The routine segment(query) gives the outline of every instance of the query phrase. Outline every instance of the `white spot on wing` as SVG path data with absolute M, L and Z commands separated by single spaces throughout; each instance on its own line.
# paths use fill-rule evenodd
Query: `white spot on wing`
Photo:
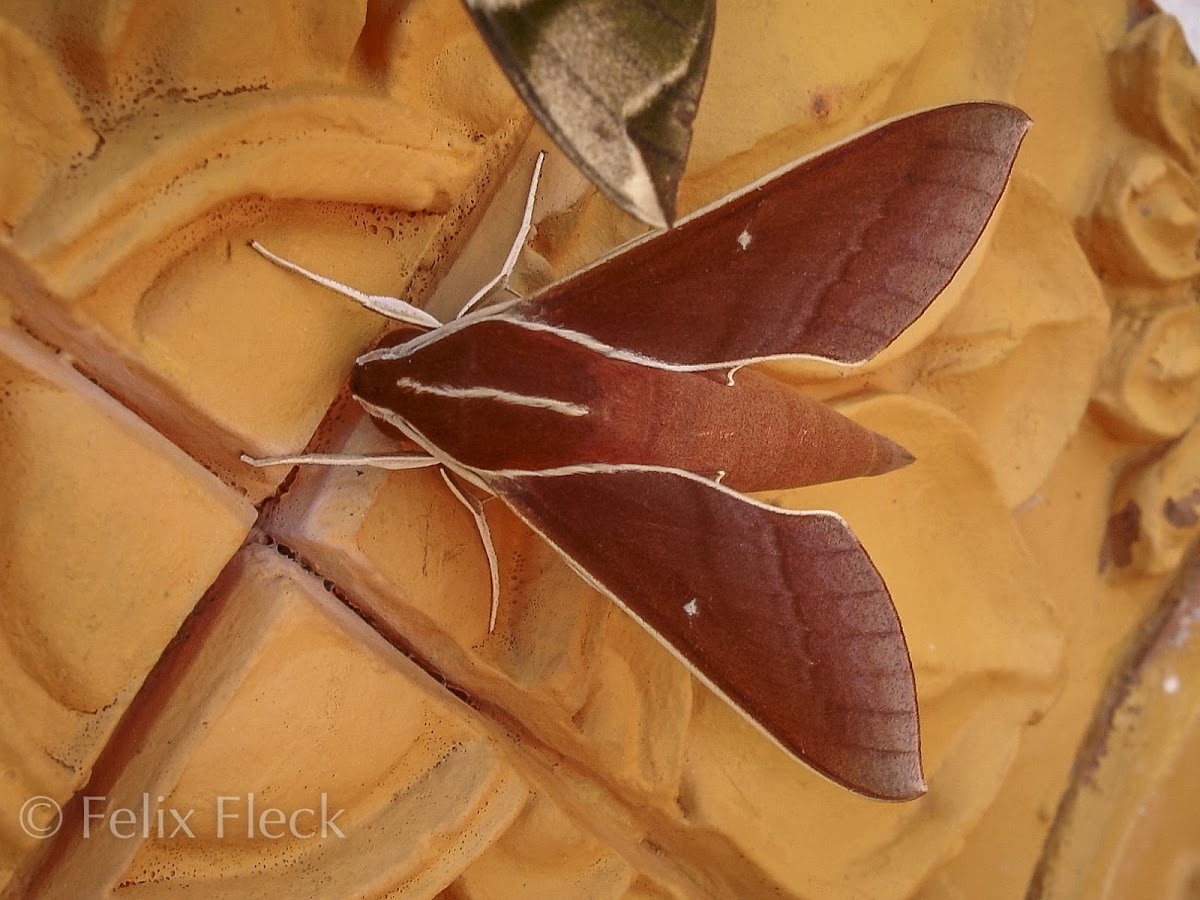
M 745 227 L 738 236 L 737 241 L 742 251 L 744 251 L 748 248 L 752 241 L 752 235 Z
M 1163 681 L 1163 690 L 1170 695 L 1176 694 L 1179 690 L 1181 685 L 1179 677 L 1173 673 L 1165 677 Z
M 691 598 L 683 607 L 684 612 L 688 615 L 689 618 L 693 618 L 699 613 L 697 598 Z

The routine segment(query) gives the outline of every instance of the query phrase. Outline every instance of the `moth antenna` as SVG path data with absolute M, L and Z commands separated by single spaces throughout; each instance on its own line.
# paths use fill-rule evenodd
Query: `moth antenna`
M 428 456 L 411 454 L 405 455 L 380 455 L 306 454 L 255 458 L 243 453 L 240 460 L 256 467 L 263 467 L 279 465 L 305 465 L 367 467 L 391 470 L 398 470 L 429 467 L 438 464 L 436 459 Z
M 392 319 L 430 329 L 435 329 L 441 326 L 441 322 L 428 313 L 399 298 L 382 295 L 371 295 L 316 273 L 271 252 L 256 241 L 250 240 L 249 246 L 267 259 L 276 264 L 353 300 L 366 308 Z
M 536 160 L 527 196 L 521 224 L 500 272 L 463 305 L 456 318 L 461 318 L 473 308 L 485 297 L 498 287 L 508 291 L 515 296 L 519 296 L 508 287 L 508 283 L 532 226 L 532 215 L 546 151 L 540 151 Z
M 451 492 L 473 517 L 486 555 L 491 583 L 491 602 L 488 631 L 489 635 L 494 632 L 497 618 L 500 589 L 498 559 L 483 508 L 483 502 L 461 490 L 444 467 L 439 470 L 442 478 Z

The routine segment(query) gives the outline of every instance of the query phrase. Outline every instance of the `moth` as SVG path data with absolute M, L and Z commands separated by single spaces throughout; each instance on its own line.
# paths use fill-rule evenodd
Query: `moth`
M 674 221 L 677 189 L 688 153 L 691 131 L 709 62 L 715 22 L 715 0 L 538 0 L 464 0 L 464 5 L 511 84 L 559 147 L 611 201 L 650 225 L 662 227 Z
M 771 740 L 818 772 L 862 795 L 889 800 L 913 799 L 925 791 L 914 675 L 901 624 L 881 575 L 843 519 L 829 511 L 788 511 L 746 494 L 888 472 L 912 460 L 901 447 L 747 365 L 769 360 L 813 357 L 852 365 L 869 359 L 893 341 L 949 282 L 982 233 L 1003 191 L 1030 120 L 1013 106 L 978 102 L 941 107 L 898 119 L 794 164 L 527 298 L 479 304 L 508 278 L 529 228 L 534 193 L 531 188 L 522 230 L 500 274 L 447 324 L 396 298 L 364 295 L 254 246 L 271 259 L 399 321 L 399 330 L 355 362 L 350 389 L 368 413 L 402 433 L 407 446 L 389 456 L 291 456 L 248 461 L 258 464 L 330 463 L 401 468 L 435 465 L 478 523 L 492 573 L 494 621 L 498 583 L 496 560 L 478 491 L 496 496 L 554 548 L 583 579 L 613 600 Z

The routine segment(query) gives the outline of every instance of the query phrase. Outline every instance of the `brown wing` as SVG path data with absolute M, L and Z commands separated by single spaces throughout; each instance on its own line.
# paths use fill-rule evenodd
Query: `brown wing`
M 953 276 L 978 239 L 1002 193 L 1029 120 L 1018 108 L 992 103 L 969 103 L 939 108 L 894 121 L 782 172 L 769 180 L 530 298 L 511 312 L 524 318 L 584 333 L 611 346 L 674 364 L 701 365 L 785 355 L 809 355 L 853 363 L 873 357 L 919 316 Z
M 707 481 L 664 470 L 642 469 L 546 476 L 489 477 L 489 486 L 585 576 L 615 600 L 683 659 L 699 676 L 787 750 L 823 774 L 861 794 L 888 800 L 911 799 L 923 793 L 914 678 L 901 626 L 885 586 L 864 549 L 841 519 L 831 513 L 794 513 L 768 507 Z

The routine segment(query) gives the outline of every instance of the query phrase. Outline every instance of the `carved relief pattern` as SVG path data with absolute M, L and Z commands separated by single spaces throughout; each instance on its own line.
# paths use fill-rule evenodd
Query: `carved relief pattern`
M 1003 3 L 983 14 L 972 0 L 863 0 L 824 6 L 723 3 L 680 203 L 682 213 L 879 119 L 951 100 L 990 96 L 1029 108 L 1038 122 L 997 219 L 961 276 L 891 350 L 856 372 L 794 365 L 772 371 L 908 447 L 919 461 L 892 475 L 779 493 L 772 502 L 842 513 L 886 577 L 906 627 L 919 685 L 929 796 L 908 805 L 877 804 L 832 785 L 784 756 L 496 503 L 487 509 L 502 568 L 499 624 L 488 634 L 488 570 L 470 518 L 431 471 L 253 470 L 238 454 L 386 449 L 390 442 L 344 393 L 350 363 L 385 330 L 383 320 L 265 263 L 245 247 L 250 238 L 343 282 L 442 308 L 495 271 L 539 136 L 460 7 L 444 3 L 19 3 L 0 11 L 1 105 L 9 125 L 0 136 L 0 535 L 0 896 L 23 897 L 217 896 L 645 898 L 1019 894 L 1027 885 L 1117 644 L 1133 632 L 1196 532 L 1200 327 L 1196 313 L 1200 88 L 1176 29 L 1162 16 L 1126 29 L 1125 4 L 1105 0 L 1086 29 L 1073 0 Z M 638 228 L 552 155 L 522 281 L 541 282 L 586 263 Z M 1141 511 L 1108 569 L 1134 575 L 1101 578 L 1095 564 L 1110 501 Z M 1042 83 L 1049 59 L 1083 83 L 1055 94 Z M 1106 59 L 1082 35 L 1100 27 L 1117 49 Z M 1079 109 L 1097 128 L 1089 142 L 1069 130 Z
M 1115 99 L 1141 141 L 1115 159 L 1084 232 L 1087 246 L 1104 278 L 1116 310 L 1113 339 L 1099 377 L 1094 403 L 1098 416 L 1116 435 L 1154 445 L 1175 441 L 1150 463 L 1133 462 L 1117 492 L 1102 563 L 1114 571 L 1167 572 L 1178 566 L 1183 548 L 1200 530 L 1197 521 L 1181 512 L 1176 495 L 1187 496 L 1192 488 L 1200 489 L 1200 465 L 1189 449 L 1200 412 L 1200 181 L 1200 69 L 1190 54 L 1177 23 L 1166 15 L 1151 16 L 1132 29 L 1110 58 Z
M 1200 594 L 1200 291 L 1200 72 L 1176 21 L 1157 13 L 1134 25 L 1109 55 L 1113 100 L 1134 138 L 1114 159 L 1089 217 L 1079 230 L 1114 308 L 1112 336 L 1098 376 L 1092 407 L 1096 420 L 1123 449 L 1113 459 L 1117 477 L 1099 563 L 1126 614 L 1139 608 L 1130 602 L 1149 584 L 1158 603 L 1142 608 L 1126 638 L 1112 650 L 1116 662 L 1099 697 L 1029 889 L 1029 897 L 1074 896 L 1117 897 L 1143 893 L 1166 897 L 1186 897 L 1200 881 L 1196 840 L 1185 823 L 1194 817 L 1177 799 L 1195 794 L 1194 775 L 1200 744 L 1200 644 L 1195 627 Z

